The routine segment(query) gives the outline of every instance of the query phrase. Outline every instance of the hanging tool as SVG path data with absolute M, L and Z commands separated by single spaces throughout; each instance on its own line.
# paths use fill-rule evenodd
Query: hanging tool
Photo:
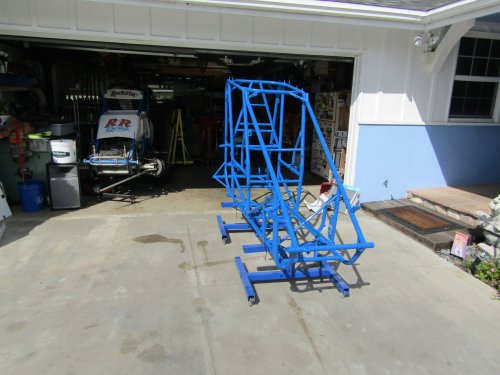
M 24 145 L 23 130 L 21 122 L 14 117 L 13 116 L 12 120 L 14 124 L 15 134 L 15 140 L 14 144 L 16 145 L 17 149 L 17 157 L 19 165 L 18 175 L 20 176 L 23 183 L 31 177 L 30 173 L 25 166 L 25 158 L 30 156 L 32 152 L 28 151 L 26 154 L 24 150 Z

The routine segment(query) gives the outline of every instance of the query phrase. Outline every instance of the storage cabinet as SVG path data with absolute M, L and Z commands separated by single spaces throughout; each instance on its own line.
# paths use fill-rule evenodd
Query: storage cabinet
M 78 166 L 76 163 L 64 164 L 57 164 L 52 162 L 47 164 L 47 174 L 50 198 L 51 206 L 53 210 L 60 209 L 81 208 L 81 191 L 78 170 Z

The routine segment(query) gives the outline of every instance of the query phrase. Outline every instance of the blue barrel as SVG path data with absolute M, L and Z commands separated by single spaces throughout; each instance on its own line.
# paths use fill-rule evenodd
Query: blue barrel
M 22 207 L 22 210 L 26 212 L 36 212 L 42 210 L 44 207 L 45 200 L 43 182 L 38 180 L 34 180 L 26 182 L 18 182 L 18 189 Z

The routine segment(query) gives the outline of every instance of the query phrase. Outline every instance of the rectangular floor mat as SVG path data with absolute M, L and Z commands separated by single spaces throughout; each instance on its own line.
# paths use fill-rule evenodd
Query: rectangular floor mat
M 461 226 L 444 218 L 440 217 L 414 206 L 401 206 L 399 207 L 395 207 L 377 210 L 380 213 L 400 224 L 420 234 L 427 234 L 457 229 L 462 227 Z

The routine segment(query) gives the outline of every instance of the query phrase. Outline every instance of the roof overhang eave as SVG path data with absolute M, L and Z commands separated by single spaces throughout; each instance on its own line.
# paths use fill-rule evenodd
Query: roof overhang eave
M 224 13 L 244 15 L 255 15 L 273 18 L 289 18 L 297 20 L 334 22 L 352 24 L 358 24 L 361 20 L 365 26 L 373 26 L 402 29 L 426 30 L 441 27 L 495 13 L 500 12 L 500 2 L 496 0 L 462 0 L 427 12 L 422 11 L 338 2 L 306 0 L 259 0 L 249 1 L 217 0 L 87 0 L 106 3 L 148 6 L 154 7 L 212 12 L 220 12 L 224 8 Z
M 176 4 L 186 9 L 199 10 L 218 9 L 223 8 L 226 13 L 246 15 L 258 15 L 273 18 L 288 18 L 312 21 L 326 21 L 355 24 L 361 20 L 371 26 L 381 26 L 397 28 L 408 28 L 409 24 L 413 28 L 423 28 L 422 20 L 426 13 L 418 11 L 345 3 L 323 1 L 301 0 L 282 1 L 278 0 L 237 1 L 225 0 L 189 0 L 189 2 L 173 0 L 164 0 L 156 1 L 152 0 L 155 5 L 162 3 L 166 6 Z M 120 0 L 107 0 L 114 3 Z M 150 1 L 141 1 L 142 5 Z
M 426 26 L 426 29 L 433 29 L 454 24 L 457 23 L 474 19 L 496 13 L 500 12 L 500 2 L 497 0 L 466 0 L 454 3 L 448 5 L 428 12 L 422 20 Z

